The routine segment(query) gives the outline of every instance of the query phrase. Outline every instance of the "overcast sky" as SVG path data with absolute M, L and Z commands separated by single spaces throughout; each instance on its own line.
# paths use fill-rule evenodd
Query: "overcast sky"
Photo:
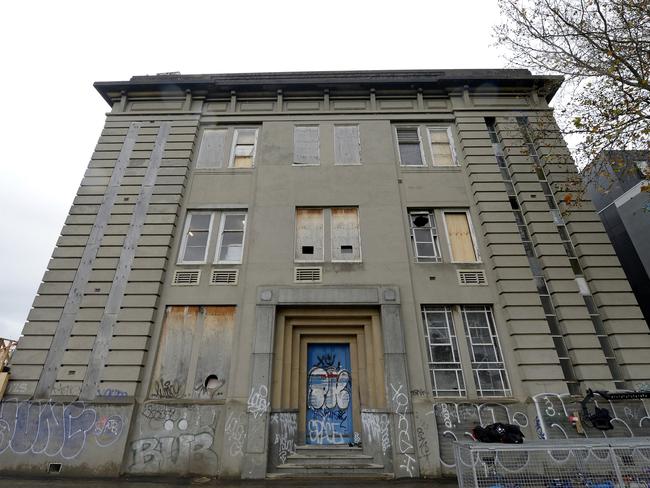
M 3 1 L 0 7 L 1 89 L 3 97 L 0 115 L 0 211 L 3 219 L 0 234 L 0 337 L 18 338 L 75 194 L 101 130 L 108 107 L 91 85 L 96 81 L 125 80 L 133 76 L 179 70 L 182 74 L 272 71 L 391 69 L 499 68 L 504 65 L 499 52 L 492 46 L 491 27 L 499 20 L 496 0 L 348 1 L 182 1 L 142 0 L 99 2 L 95 1 Z

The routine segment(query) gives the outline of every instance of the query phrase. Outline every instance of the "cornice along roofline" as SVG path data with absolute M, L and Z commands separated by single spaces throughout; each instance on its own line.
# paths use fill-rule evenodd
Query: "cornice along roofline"
M 286 88 L 324 88 L 336 86 L 367 88 L 393 87 L 397 88 L 434 86 L 439 87 L 450 87 L 475 86 L 489 83 L 505 87 L 529 87 L 533 89 L 541 89 L 546 100 L 550 102 L 563 80 L 563 76 L 549 75 L 534 75 L 524 69 L 455 69 L 451 70 L 388 70 L 366 71 L 331 71 L 207 74 L 182 75 L 178 74 L 166 74 L 134 76 L 128 81 L 95 82 L 94 86 L 110 106 L 112 102 L 110 93 L 137 90 L 153 90 L 157 88 L 161 91 L 210 90 L 235 90 L 239 87 L 250 89 L 256 87 L 266 90 Z

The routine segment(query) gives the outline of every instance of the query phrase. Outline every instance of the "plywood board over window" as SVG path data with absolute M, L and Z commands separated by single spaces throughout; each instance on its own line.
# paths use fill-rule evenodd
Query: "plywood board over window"
M 323 209 L 315 208 L 298 208 L 296 211 L 296 231 L 295 260 L 299 262 L 319 262 L 324 260 L 324 213 Z
M 357 262 L 361 260 L 361 254 L 358 212 L 358 208 L 331 208 L 331 215 L 332 256 L 332 261 L 348 261 Z
M 226 157 L 225 156 L 227 129 L 205 129 L 203 133 L 196 165 L 197 169 L 222 168 L 224 165 Z
M 209 400 L 219 400 L 225 398 L 230 362 L 231 347 L 235 315 L 235 306 L 169 306 L 166 311 L 153 381 L 150 392 L 151 398 L 171 400 L 189 398 Z
M 320 164 L 319 144 L 319 126 L 296 126 L 294 129 L 294 164 L 299 165 L 316 165 Z
M 466 212 L 444 212 L 445 221 L 452 261 L 457 262 L 476 262 L 478 259 L 467 214 Z
M 334 136 L 335 150 L 335 164 L 340 165 L 356 165 L 360 164 L 360 148 L 359 127 L 356 125 L 346 125 L 344 126 L 335 126 Z

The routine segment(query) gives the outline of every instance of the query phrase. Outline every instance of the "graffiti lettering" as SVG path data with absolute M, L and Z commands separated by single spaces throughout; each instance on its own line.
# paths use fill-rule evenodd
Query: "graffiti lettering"
M 397 415 L 397 445 L 399 452 L 402 457 L 401 463 L 399 467 L 405 470 L 410 477 L 414 477 L 415 459 L 411 454 L 415 450 L 410 437 L 410 428 L 407 414 L 409 403 L 409 397 L 403 391 L 403 385 L 396 386 L 391 383 L 392 395 L 392 400 L 395 414 Z
M 427 392 L 424 390 L 419 389 L 415 389 L 410 391 L 411 395 L 411 396 L 418 397 L 425 397 L 427 396 Z
M 315 419 L 311 419 L 308 423 L 308 432 L 311 443 L 320 444 L 338 444 L 343 443 L 343 437 L 339 429 L 339 424 L 331 422 Z
M 230 412 L 225 425 L 225 433 L 230 445 L 230 456 L 243 456 L 244 443 L 246 435 L 244 427 L 241 421 L 241 414 L 235 416 L 234 412 Z
M 98 417 L 95 409 L 87 407 L 81 402 L 67 404 L 57 403 L 17 402 L 12 400 L 1 403 L 0 424 L 0 454 L 8 449 L 17 454 L 44 454 L 48 456 L 60 456 L 65 459 L 75 459 L 84 448 L 89 437 L 94 437 L 98 447 L 105 447 L 114 443 L 122 434 L 124 422 L 121 416 L 115 415 Z
M 423 454 L 425 457 L 429 457 L 430 451 L 426 437 L 424 431 L 422 427 L 418 427 L 417 432 L 418 446 L 419 452 Z
M 160 404 L 148 403 L 144 405 L 142 410 L 141 415 L 146 418 L 152 420 L 157 420 L 161 421 L 170 420 L 176 420 L 176 409 L 171 406 Z
M 248 412 L 253 414 L 254 418 L 258 418 L 265 414 L 268 410 L 270 404 L 268 400 L 268 388 L 264 385 L 259 385 L 257 389 L 253 388 L 249 396 L 247 408 Z
M 273 428 L 277 429 L 273 441 L 274 445 L 276 445 L 278 450 L 278 457 L 281 463 L 284 464 L 288 456 L 295 453 L 295 438 L 297 431 L 296 415 L 293 413 L 277 413 L 271 415 L 271 423 Z
M 174 399 L 182 397 L 182 389 L 181 385 L 173 382 L 160 379 L 154 383 L 154 390 L 152 394 L 152 398 L 161 398 Z
M 102 397 L 115 397 L 119 398 L 128 396 L 127 392 L 122 390 L 116 389 L 112 389 L 108 388 L 101 390 L 97 390 L 97 396 Z
M 390 448 L 390 439 L 389 426 L 390 424 L 388 414 L 378 414 L 367 412 L 362 412 L 361 417 L 364 432 L 365 432 L 368 438 L 368 442 L 372 444 L 376 443 L 381 445 L 383 455 L 385 455 Z
M 211 449 L 213 442 L 213 434 L 209 432 L 195 434 L 183 434 L 177 437 L 172 436 L 142 439 L 133 442 L 131 447 L 133 459 L 130 469 L 134 471 L 149 472 L 172 471 L 184 471 L 188 463 L 197 462 L 216 462 L 216 455 Z

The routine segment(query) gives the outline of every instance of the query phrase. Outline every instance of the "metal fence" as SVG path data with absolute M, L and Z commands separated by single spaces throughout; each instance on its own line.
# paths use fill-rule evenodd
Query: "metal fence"
M 456 442 L 454 448 L 459 488 L 527 488 L 531 487 L 558 488 L 650 488 L 650 438 L 604 439 L 599 440 L 585 439 L 547 440 L 528 442 L 521 444 L 490 444 L 474 442 Z

